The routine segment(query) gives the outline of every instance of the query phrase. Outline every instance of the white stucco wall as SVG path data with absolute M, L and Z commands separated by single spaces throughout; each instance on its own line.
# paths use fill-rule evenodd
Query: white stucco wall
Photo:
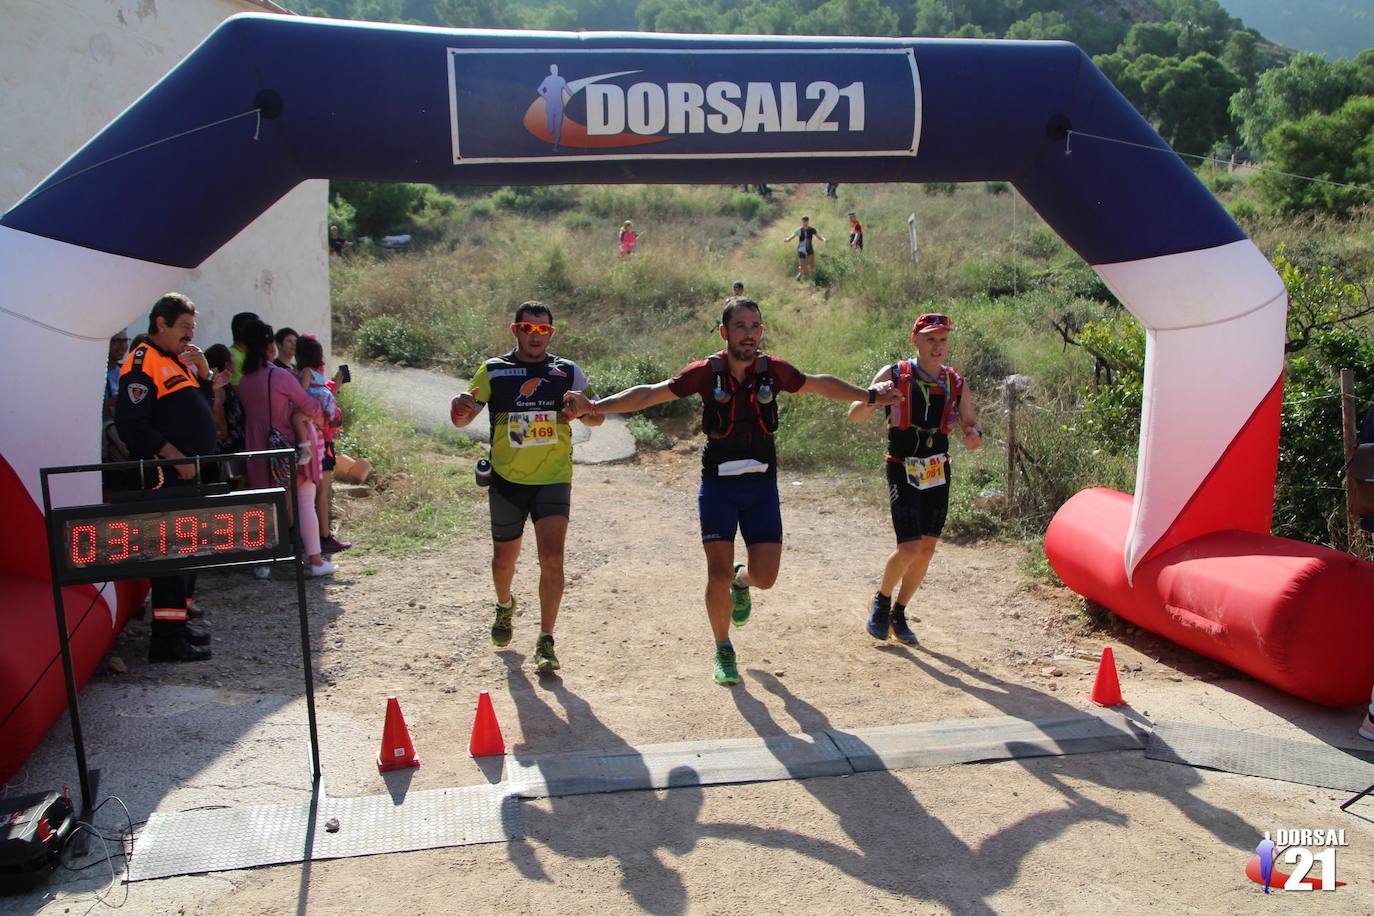
M 178 63 L 224 19 L 241 12 L 265 12 L 264 4 L 249 0 L 0 0 L 0 209 L 8 209 Z M 197 344 L 229 343 L 229 320 L 236 311 L 255 311 L 276 328 L 286 325 L 321 337 L 329 353 L 330 321 L 326 219 L 327 182 L 311 180 L 295 189 L 208 260 L 178 288 L 198 304 Z M 146 309 L 138 316 L 111 316 L 128 321 L 133 332 L 146 329 Z

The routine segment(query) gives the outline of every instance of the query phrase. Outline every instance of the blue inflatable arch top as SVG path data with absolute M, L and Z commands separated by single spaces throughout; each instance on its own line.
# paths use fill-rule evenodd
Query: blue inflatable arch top
M 295 185 L 311 177 L 503 185 L 582 182 L 913 181 L 1009 180 L 1072 248 L 1094 265 L 1215 247 L 1245 236 L 1179 159 L 1157 152 L 1166 145 L 1077 47 L 1061 42 L 754 38 L 615 33 L 481 33 L 246 15 L 226 21 L 179 66 L 4 217 L 4 226 L 100 251 L 193 269 Z M 607 95 L 630 96 L 630 120 L 675 83 L 692 95 L 722 82 L 741 88 L 717 90 L 725 116 L 704 99 L 701 123 L 674 135 L 668 123 L 644 145 L 556 150 L 521 124 L 552 64 L 569 86 L 589 77 L 616 74 L 571 92 L 565 117 L 582 123 L 589 100 L 604 107 Z M 732 132 L 727 104 L 745 107 L 750 82 L 769 85 L 755 100 L 763 117 Z M 855 131 L 852 97 L 805 96 L 814 83 L 862 87 L 862 127 Z M 823 130 L 788 130 L 786 86 L 790 85 L 797 121 L 808 121 L 822 103 L 836 102 Z M 1145 145 L 1153 150 L 1083 140 L 1066 156 L 1066 130 L 1072 127 Z M 183 131 L 260 108 L 264 116 L 237 119 L 109 161 Z M 625 140 L 647 139 L 626 127 Z

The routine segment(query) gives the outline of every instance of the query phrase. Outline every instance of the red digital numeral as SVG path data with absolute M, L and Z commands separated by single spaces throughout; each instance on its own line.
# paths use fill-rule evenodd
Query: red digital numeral
M 96 560 L 97 552 L 96 546 L 97 542 L 96 527 L 92 525 L 76 525 L 71 530 L 71 555 L 73 564 L 82 564 L 91 563 Z
M 107 557 L 107 561 L 119 561 L 127 559 L 130 555 L 129 524 L 122 522 L 108 522 L 108 529 L 111 535 L 107 542 L 107 546 L 119 548 L 117 552 L 111 552 Z
M 164 557 L 167 553 L 167 528 L 166 521 L 164 520 L 159 522 L 159 554 Z
M 195 553 L 199 548 L 199 521 L 196 516 L 182 516 L 175 519 L 174 526 L 174 535 L 179 540 L 188 541 L 190 545 L 179 545 L 177 549 L 178 554 L 186 555 Z
M 243 547 L 247 549 L 260 549 L 266 544 L 266 533 L 265 512 L 261 510 L 251 510 L 244 513 L 242 526 L 243 538 Z M 256 525 L 256 534 L 250 534 L 250 530 Z
M 213 529 L 211 533 L 215 536 L 224 538 L 224 542 L 212 545 L 214 550 L 218 551 L 231 550 L 234 545 L 234 516 L 229 513 L 216 513 L 212 517 L 215 521 L 224 523 L 223 527 Z

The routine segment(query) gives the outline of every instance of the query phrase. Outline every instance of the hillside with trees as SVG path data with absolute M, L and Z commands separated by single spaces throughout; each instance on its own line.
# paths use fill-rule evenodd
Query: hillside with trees
M 1320 53 L 1330 58 L 1351 57 L 1374 45 L 1374 4 L 1349 0 L 1304 0 L 1300 4 L 1288 0 L 1220 0 L 1228 11 L 1276 41 L 1294 49 Z

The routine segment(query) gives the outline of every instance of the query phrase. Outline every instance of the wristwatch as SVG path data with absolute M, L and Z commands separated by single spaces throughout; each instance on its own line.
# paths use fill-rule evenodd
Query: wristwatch
M 867 403 L 870 405 L 875 405 L 878 392 L 876 387 L 870 387 L 868 390 L 868 399 Z

